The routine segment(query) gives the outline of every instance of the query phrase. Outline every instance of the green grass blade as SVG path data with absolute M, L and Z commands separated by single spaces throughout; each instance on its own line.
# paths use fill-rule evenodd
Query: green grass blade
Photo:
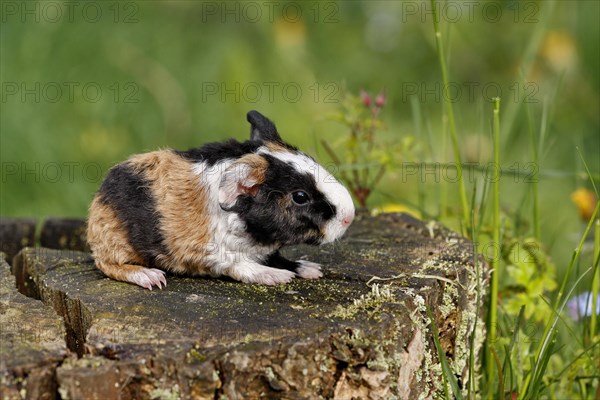
M 545 158 L 548 152 L 552 146 L 550 145 L 546 146 L 548 127 L 549 121 L 551 121 L 555 108 L 557 104 L 557 99 L 560 92 L 562 88 L 563 80 L 564 82 L 565 71 L 562 71 L 560 75 L 553 94 L 550 102 L 550 106 L 547 107 L 548 102 L 544 102 L 543 107 L 543 112 L 540 129 L 540 133 L 538 151 L 538 158 L 541 159 Z
M 483 224 L 483 222 L 485 218 L 485 214 L 487 209 L 486 205 L 488 204 L 489 186 L 488 179 L 483 179 L 484 182 L 483 187 L 481 202 L 480 214 L 479 223 L 477 227 L 477 232 L 481 231 L 481 228 Z
M 434 342 L 442 368 L 442 373 L 444 384 L 444 390 L 446 399 L 453 399 L 449 396 L 448 385 L 449 383 L 455 400 L 463 400 L 462 394 L 458 386 L 457 380 L 449 365 L 439 340 L 439 334 L 433 315 L 429 306 L 427 306 L 427 312 L 431 322 L 433 338 Z
M 475 212 L 473 207 L 471 213 L 472 217 L 471 224 L 471 235 L 473 239 L 473 261 L 476 271 L 476 309 L 478 314 L 481 306 L 481 288 L 480 281 L 481 273 L 480 269 L 478 249 L 477 245 L 478 243 L 477 239 L 480 232 L 475 230 Z M 477 315 L 474 320 L 469 353 L 469 369 L 468 392 L 468 399 L 474 398 L 474 393 L 478 392 L 476 387 L 475 378 L 475 344 L 478 320 Z M 475 189 L 478 187 L 475 184 Z M 484 217 L 481 215 L 480 219 Z
M 503 374 L 502 369 L 498 355 L 494 348 L 493 347 L 489 350 L 491 350 L 496 367 L 498 376 L 498 398 L 502 399 L 504 396 L 504 378 Z
M 495 339 L 497 336 L 497 320 L 498 298 L 499 281 L 501 272 L 500 269 L 500 250 L 490 262 L 492 270 L 489 315 L 489 338 Z M 493 217 L 492 226 L 493 234 L 492 243 L 499 249 L 500 245 L 500 194 L 499 179 L 495 179 L 493 186 Z M 500 130 L 499 121 L 500 99 L 496 98 L 494 103 L 493 120 L 494 144 L 494 162 L 496 166 L 500 166 L 499 147 L 499 137 Z M 493 375 L 493 361 L 489 352 L 486 354 L 487 366 L 487 375 L 490 382 Z M 490 342 L 487 347 L 492 346 Z
M 419 102 L 415 96 L 411 96 L 410 101 L 411 108 L 412 118 L 414 122 L 414 129 L 416 137 L 420 140 L 423 140 L 422 125 L 422 115 L 421 106 Z M 425 203 L 426 197 L 425 182 L 418 180 L 417 185 L 417 190 L 418 208 L 423 215 L 426 211 L 426 207 Z M 428 141 L 430 145 L 429 144 L 429 149 L 433 158 L 433 149 L 431 145 L 432 141 Z M 421 153 L 421 158 L 425 160 L 425 155 Z
M 600 340 L 596 340 L 593 344 L 589 346 L 581 352 L 558 373 L 557 373 L 552 379 L 558 382 L 559 381 L 561 376 L 567 371 L 581 358 L 586 355 L 589 357 L 588 353 L 593 350 L 594 350 L 596 346 L 600 344 Z
M 516 322 L 514 325 L 513 334 L 509 343 L 505 348 L 505 359 L 503 365 L 503 375 L 506 376 L 505 370 L 508 366 L 509 372 L 510 382 L 509 387 L 512 392 L 514 385 L 514 371 L 512 359 L 512 355 L 515 344 L 519 342 L 519 335 L 521 326 L 524 320 L 525 306 L 524 304 L 520 309 Z
M 595 228 L 594 249 L 594 257 L 596 260 L 596 264 L 594 270 L 592 282 L 592 313 L 590 323 L 590 338 L 593 340 L 596 334 L 597 316 L 596 312 L 597 308 L 598 295 L 600 290 L 600 274 L 598 268 L 598 260 L 600 257 L 600 220 L 596 220 Z
M 532 195 L 532 216 L 534 237 L 541 241 L 540 213 L 539 210 L 539 198 L 538 173 L 530 182 L 530 188 Z M 537 171 L 539 171 L 539 162 L 537 146 L 537 139 L 533 127 L 533 121 L 531 109 L 528 103 L 527 110 L 528 130 L 529 134 L 531 157 L 532 161 L 537 167 Z M 542 120 L 543 120 L 542 124 L 545 126 L 544 120 L 548 113 L 544 113 Z
M 448 96 L 444 96 L 444 102 L 446 106 L 446 110 L 448 115 L 448 122 L 458 176 L 459 192 L 463 217 L 462 221 L 464 229 L 468 232 L 467 228 L 469 221 L 469 211 L 465 184 L 463 175 L 460 151 L 456 129 L 455 119 L 452 100 Z M 439 15 L 436 9 L 436 0 L 431 0 L 431 4 L 433 13 L 433 22 L 434 26 L 436 47 L 440 65 L 444 87 L 449 87 L 449 81 L 445 55 L 439 23 Z
M 518 341 L 519 330 L 521 326 L 524 319 L 525 305 L 523 305 L 520 309 L 512 336 L 508 346 L 508 355 L 509 357 L 512 352 L 514 346 Z
M 593 258 L 596 260 L 592 277 L 592 286 L 590 291 L 592 306 L 591 310 L 592 310 L 589 327 L 590 339 L 593 340 L 595 336 L 597 323 L 597 316 L 596 312 L 598 295 L 600 289 L 599 284 L 600 277 L 598 271 L 597 264 L 600 253 L 600 220 L 596 220 L 595 224 L 594 245 Z M 600 197 L 598 190 L 595 184 L 594 179 L 584 158 L 578 146 L 576 149 L 583 164 L 593 188 L 597 198 Z
M 561 302 L 567 282 L 574 266 L 579 257 L 580 252 L 598 213 L 600 206 L 600 201 L 597 205 L 577 247 L 573 253 L 567 270 L 560 287 L 554 307 L 556 309 Z M 543 337 L 547 338 L 554 324 L 547 324 Z M 539 359 L 546 341 L 543 341 L 538 349 L 536 353 L 536 359 Z M 532 376 L 531 374 L 526 377 L 524 384 L 524 391 L 526 391 L 529 386 Z
M 544 301 L 552 311 L 556 318 L 557 317 L 562 322 L 564 326 L 568 331 L 570 335 L 570 337 L 574 339 L 581 348 L 585 347 L 583 341 L 579 339 L 577 334 L 565 320 L 562 315 L 558 314 L 556 314 L 556 310 L 553 309 L 552 306 L 548 300 L 543 297 L 541 297 L 542 301 Z M 595 361 L 590 358 L 590 362 L 593 366 Z
M 556 332 L 554 329 L 551 333 L 546 350 L 542 354 L 542 358 L 536 362 L 536 368 L 533 375 L 533 385 L 527 397 L 533 399 L 538 399 L 542 393 L 542 387 L 544 374 L 547 368 L 549 360 L 553 353 L 554 346 L 556 345 Z
M 566 306 L 567 300 L 572 294 L 579 283 L 592 269 L 592 267 L 590 267 L 580 275 L 570 290 L 567 296 L 559 307 L 555 311 L 555 316 L 550 327 L 545 333 L 544 337 L 534 363 L 532 372 L 529 376 L 530 379 L 525 384 L 521 399 L 528 398 L 535 398 L 539 394 L 539 390 L 544 373 L 553 348 L 555 343 L 556 327 L 559 320 L 559 315 L 562 314 L 564 307 Z
M 543 44 L 546 28 L 557 2 L 553 1 L 547 1 L 545 2 L 540 2 L 540 15 L 543 16 L 530 33 L 530 39 L 524 52 L 521 63 L 523 77 L 530 77 L 536 59 L 536 55 L 539 54 L 540 48 Z M 515 135 L 517 132 L 512 130 L 513 125 L 517 117 L 520 106 L 520 102 L 510 102 L 503 116 L 502 124 L 505 128 L 505 132 Z M 515 136 L 507 138 L 509 142 L 513 140 Z
M 600 197 L 598 190 L 595 184 L 594 180 L 587 164 L 578 146 L 576 149 L 583 164 L 587 174 L 595 193 L 597 198 Z
M 570 275 L 571 271 L 579 257 L 580 252 L 592 226 L 594 224 L 597 215 L 600 208 L 600 202 L 598 202 L 595 208 L 591 218 L 577 247 L 574 251 L 566 273 L 564 277 L 559 291 L 555 303 L 555 308 L 559 305 L 565 290 L 566 284 Z

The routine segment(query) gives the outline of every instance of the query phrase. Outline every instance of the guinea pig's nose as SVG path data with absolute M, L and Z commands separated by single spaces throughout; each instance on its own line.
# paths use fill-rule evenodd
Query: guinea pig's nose
M 354 213 L 348 213 L 350 214 L 346 214 L 342 220 L 342 224 L 346 226 L 350 225 L 352 222 L 354 218 Z

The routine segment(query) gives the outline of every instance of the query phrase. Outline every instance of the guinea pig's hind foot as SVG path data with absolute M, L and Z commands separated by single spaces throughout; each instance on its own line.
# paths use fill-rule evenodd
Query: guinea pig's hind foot
M 131 272 L 127 278 L 128 282 L 130 282 L 151 290 L 154 285 L 161 289 L 167 285 L 164 271 L 158 269 L 150 268 L 140 267 L 137 271 Z
M 320 279 L 323 275 L 320 264 L 304 260 L 297 260 L 296 262 L 300 265 L 296 269 L 296 274 L 302 278 L 307 279 Z
M 151 290 L 154 285 L 161 289 L 166 286 L 165 272 L 159 269 L 147 268 L 142 266 L 129 264 L 123 264 L 119 265 L 96 261 L 96 264 L 103 273 L 111 278 L 121 281 L 132 283 Z

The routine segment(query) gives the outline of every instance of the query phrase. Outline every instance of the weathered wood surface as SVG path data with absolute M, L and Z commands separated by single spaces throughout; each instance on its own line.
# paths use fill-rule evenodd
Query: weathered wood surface
M 14 257 L 20 250 L 26 247 L 32 247 L 39 243 L 42 247 L 54 249 L 64 249 L 86 251 L 90 251 L 86 241 L 86 221 L 82 219 L 70 218 L 49 218 L 44 221 L 39 231 L 39 235 L 36 235 L 36 230 L 37 220 L 33 218 L 0 218 L 0 252 L 5 253 L 6 259 L 10 265 Z
M 38 399 L 54 399 L 58 396 L 56 379 L 54 375 L 57 367 L 62 363 L 67 354 L 67 348 L 65 342 L 65 333 L 62 318 L 57 315 L 52 308 L 41 303 L 18 292 L 15 286 L 15 280 L 4 257 L 0 257 L 0 399 L 19 399 L 23 398 Z
M 96 269 L 88 253 L 27 248 L 16 257 L 13 268 L 20 290 L 52 307 L 64 320 L 68 347 L 81 357 L 69 356 L 56 368 L 56 384 L 61 398 L 200 398 L 211 399 L 286 398 L 290 399 L 321 398 L 351 399 L 434 398 L 441 385 L 441 370 L 433 343 L 426 307 L 431 307 L 440 333 L 440 339 L 453 369 L 463 383 L 467 378 L 467 361 L 473 325 L 477 317 L 476 290 L 478 283 L 485 289 L 486 280 L 476 275 L 471 245 L 455 234 L 433 223 L 427 224 L 403 215 L 388 214 L 373 218 L 358 218 L 343 241 L 319 248 L 303 246 L 289 249 L 287 254 L 322 263 L 325 276 L 319 281 L 295 280 L 290 284 L 274 287 L 244 284 L 223 280 L 169 276 L 167 289 L 150 291 L 106 278 Z M 479 331 L 475 343 L 479 349 L 483 335 Z
M 53 249 L 67 249 L 85 251 L 89 251 L 86 240 L 86 221 L 79 219 L 49 218 L 45 220 L 40 233 L 40 246 Z
M 13 258 L 22 248 L 35 245 L 36 220 L 31 218 L 6 218 L 2 217 L 0 220 L 0 252 L 4 253 L 7 261 L 11 262 Z

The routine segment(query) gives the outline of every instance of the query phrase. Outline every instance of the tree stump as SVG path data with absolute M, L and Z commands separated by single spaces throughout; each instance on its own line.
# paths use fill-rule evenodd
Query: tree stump
M 57 368 L 63 361 L 67 354 L 67 347 L 65 343 L 65 332 L 62 318 L 56 314 L 52 308 L 41 303 L 18 292 L 15 286 L 15 279 L 3 257 L 0 258 L 0 398 L 7 400 L 26 398 L 31 399 L 53 399 L 58 398 L 58 389 L 55 373 Z
M 0 252 L 3 252 L 7 261 L 11 263 L 14 256 L 23 248 L 29 246 L 31 247 L 35 245 L 36 220 L 31 218 L 0 218 Z
M 52 307 L 64 321 L 66 344 L 71 354 L 54 367 L 58 394 L 65 399 L 147 398 L 252 399 L 256 398 L 415 399 L 435 398 L 442 389 L 441 367 L 434 344 L 428 307 L 438 328 L 441 346 L 460 385 L 467 386 L 469 353 L 473 333 L 476 357 L 482 344 L 484 325 L 477 302 L 477 289 L 483 297 L 487 284 L 487 266 L 474 256 L 472 246 L 467 240 L 435 223 L 426 223 L 398 213 L 356 219 L 344 240 L 321 247 L 298 246 L 286 250 L 286 255 L 294 259 L 304 258 L 321 263 L 325 276 L 317 281 L 296 279 L 290 284 L 273 287 L 245 284 L 222 279 L 194 278 L 169 275 L 166 289 L 152 291 L 106 278 L 94 265 L 89 254 L 70 250 L 25 249 L 15 259 L 13 270 L 20 291 Z
M 67 249 L 85 251 L 89 251 L 86 240 L 86 221 L 79 219 L 49 218 L 45 220 L 40 233 L 40 246 L 53 249 Z

